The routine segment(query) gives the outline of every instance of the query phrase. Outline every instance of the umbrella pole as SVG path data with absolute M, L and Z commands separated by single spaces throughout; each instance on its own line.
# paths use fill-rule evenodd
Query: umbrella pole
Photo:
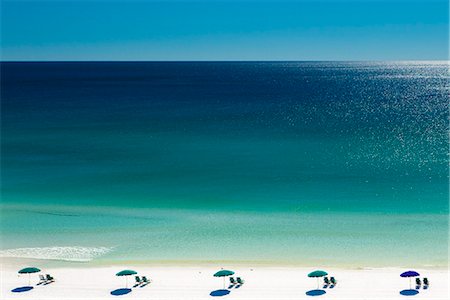
M 411 290 L 411 276 L 409 279 L 409 284 Z
M 223 289 L 225 289 L 225 275 L 223 278 Z
M 317 289 L 319 289 L 319 277 L 317 277 Z
M 29 287 L 31 284 L 30 277 L 30 273 L 28 273 L 29 275 Z
M 128 281 L 128 277 L 126 276 L 125 275 L 126 279 L 126 288 L 128 288 L 128 284 L 127 286 Z

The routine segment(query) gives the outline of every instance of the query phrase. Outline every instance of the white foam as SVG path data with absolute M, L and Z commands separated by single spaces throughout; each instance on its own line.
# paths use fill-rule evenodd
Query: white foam
M 0 257 L 21 258 L 41 259 L 50 260 L 77 261 L 75 262 L 87 262 L 92 260 L 95 258 L 110 252 L 113 248 L 103 247 L 84 247 L 76 246 L 74 247 L 50 247 L 28 248 L 20 248 L 12 249 L 0 250 Z

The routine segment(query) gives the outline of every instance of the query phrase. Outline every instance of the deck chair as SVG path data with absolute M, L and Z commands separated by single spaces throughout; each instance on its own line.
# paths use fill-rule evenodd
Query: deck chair
M 53 278 L 50 274 L 46 274 L 46 281 L 50 282 L 54 282 L 55 281 L 54 276 Z
M 44 283 L 48 280 L 43 276 L 45 275 L 40 274 L 39 277 L 40 280 L 38 284 L 39 285 Z
M 421 286 L 421 282 L 420 278 L 416 278 L 415 281 L 417 286 Z
M 148 280 L 146 276 L 143 276 L 142 278 L 142 282 L 146 284 L 150 284 L 151 282 L 151 281 L 149 278 Z

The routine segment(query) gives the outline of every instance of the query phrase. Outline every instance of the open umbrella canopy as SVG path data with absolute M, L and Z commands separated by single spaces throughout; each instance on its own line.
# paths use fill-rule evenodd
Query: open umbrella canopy
M 411 271 L 402 272 L 404 273 L 400 274 L 401 277 L 416 277 L 421 275 L 417 272 L 413 271 L 409 270 Z
M 234 274 L 235 272 L 228 270 L 221 270 L 217 272 L 213 275 L 215 277 L 219 277 L 230 276 Z
M 127 276 L 137 274 L 137 272 L 133 270 L 123 270 L 121 271 L 117 273 L 116 272 L 116 276 Z
M 26 267 L 28 268 L 24 268 L 18 271 L 19 274 L 25 274 L 36 273 L 42 271 L 38 268 L 34 267 Z
M 322 277 L 328 275 L 328 273 L 324 271 L 320 270 L 315 270 L 317 271 L 314 271 L 308 274 L 308 277 Z
M 33 267 L 27 267 L 25 268 L 24 268 L 18 271 L 19 274 L 28 274 L 28 284 L 30 285 L 31 280 L 30 278 L 30 274 L 35 273 L 37 273 L 41 271 L 39 268 Z

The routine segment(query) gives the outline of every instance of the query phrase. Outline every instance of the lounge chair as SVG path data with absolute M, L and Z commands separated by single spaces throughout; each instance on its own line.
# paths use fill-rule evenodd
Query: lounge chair
M 242 283 L 243 285 L 245 281 L 239 277 L 236 278 L 237 283 L 242 285 Z
M 47 274 L 46 273 L 46 278 L 48 282 L 52 282 L 56 280 L 51 276 L 52 275 Z
M 135 276 L 135 278 L 136 286 L 141 285 L 139 284 L 143 283 L 143 280 L 142 282 L 139 276 Z
M 146 276 L 142 276 L 142 282 L 145 284 L 150 284 L 151 282 L 151 280 L 146 278 Z
M 423 278 L 423 282 L 424 286 L 428 286 L 429 284 L 428 278 Z
M 331 284 L 336 285 L 337 284 L 337 280 L 333 277 L 330 277 L 330 280 Z
M 416 278 L 415 281 L 417 286 L 421 286 L 421 282 L 420 278 Z
M 324 277 L 324 283 L 328 285 L 329 283 L 330 285 L 330 282 L 328 278 L 329 277 Z
M 231 285 L 233 285 L 237 284 L 237 283 L 233 277 L 230 277 L 229 280 Z
M 39 275 L 39 278 L 40 280 L 38 284 L 39 285 L 44 283 L 48 280 L 43 276 L 45 275 L 40 274 L 42 275 Z

